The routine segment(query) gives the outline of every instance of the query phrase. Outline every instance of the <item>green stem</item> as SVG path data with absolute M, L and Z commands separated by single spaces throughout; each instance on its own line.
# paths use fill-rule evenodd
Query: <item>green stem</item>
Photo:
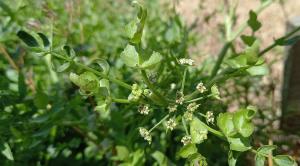
M 112 101 L 118 103 L 122 103 L 126 104 L 127 103 L 131 103 L 127 100 L 129 99 L 121 99 L 113 98 Z
M 75 65 L 81 68 L 91 72 L 103 78 L 108 79 L 108 80 L 121 86 L 130 90 L 131 90 L 131 85 L 128 84 L 120 80 L 113 78 L 102 73 L 81 63 L 77 62 L 74 62 L 74 66 Z M 73 60 L 69 58 L 63 56 L 59 54 L 54 52 L 51 52 L 49 53 L 60 59 L 62 59 L 69 62 L 72 62 Z
M 184 89 L 186 78 L 187 68 L 185 68 L 182 82 L 181 89 L 181 93 L 184 94 Z
M 201 124 L 210 132 L 216 136 L 224 140 L 226 140 L 225 136 L 219 131 L 214 129 L 210 127 L 204 123 L 200 121 Z
M 169 114 L 167 115 L 163 118 L 155 125 L 148 131 L 150 132 L 152 131 L 163 122 L 169 117 Z
M 211 75 L 211 79 L 215 77 L 217 73 L 220 68 L 222 63 L 229 48 L 230 48 L 231 42 L 226 42 L 218 56 L 218 58 L 216 62 L 214 67 L 213 68 Z
M 186 122 L 183 116 L 182 118 L 182 122 L 184 129 L 186 133 L 186 135 L 189 135 L 188 128 L 187 130 Z
M 276 42 L 276 41 L 275 39 L 274 43 L 269 46 L 263 50 L 258 54 L 258 56 L 262 56 L 269 51 L 278 45 Z M 300 30 L 300 26 L 296 28 L 292 31 L 283 37 L 281 39 L 285 40 L 292 36 L 293 35 Z
M 154 94 L 155 94 L 166 106 L 168 102 L 167 101 L 156 89 L 152 84 L 148 78 L 146 73 L 145 70 L 141 70 L 141 72 L 143 80 L 148 87 L 153 93 Z

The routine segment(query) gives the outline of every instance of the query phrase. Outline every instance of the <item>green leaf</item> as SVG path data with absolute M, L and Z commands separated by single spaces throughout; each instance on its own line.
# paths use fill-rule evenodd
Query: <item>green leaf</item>
M 20 97 L 20 98 L 24 98 L 26 96 L 27 92 L 27 84 L 26 86 L 24 75 L 20 72 L 19 71 L 18 84 L 18 90 Z
M 18 31 L 17 35 L 27 46 L 32 47 L 37 47 L 39 46 L 38 42 L 33 36 L 26 32 L 22 30 L 21 30 L 19 31 Z
M 220 93 L 218 89 L 217 85 L 213 85 L 211 88 L 211 92 L 212 96 L 216 99 L 219 99 L 220 101 Z
M 248 115 L 252 114 L 251 115 L 252 117 L 253 112 L 252 110 L 244 109 L 240 109 L 240 110 L 234 113 L 233 118 L 233 123 L 236 130 L 237 131 L 244 137 L 248 137 L 252 134 L 254 130 L 254 126 L 251 122 L 251 120 Z
M 12 152 L 8 143 L 4 143 L 4 148 L 2 149 L 1 147 L 1 151 L 4 156 L 8 159 L 13 161 L 14 159 Z
M 122 52 L 120 56 L 122 60 L 127 66 L 132 67 L 138 67 L 139 61 L 139 56 L 135 49 L 135 47 L 131 45 L 127 45 L 123 52 Z
M 265 164 L 264 165 L 266 158 L 264 156 L 256 154 L 255 159 L 255 166 L 264 166 Z
M 132 39 L 137 31 L 138 30 L 138 26 L 136 25 L 140 22 L 136 19 L 131 21 L 125 26 L 125 36 L 129 38 L 130 39 Z
M 49 102 L 49 100 L 47 94 L 43 93 L 45 92 L 39 91 L 35 94 L 34 100 L 34 104 L 37 108 L 41 109 L 45 109 L 47 105 Z
M 255 65 L 259 59 L 258 55 L 259 53 L 259 47 L 260 43 L 257 39 L 250 47 L 247 47 L 244 53 L 246 57 L 247 61 L 247 65 Z
M 155 151 L 151 156 L 156 160 L 159 166 L 172 166 L 174 165 L 168 158 L 165 154 L 159 151 Z
M 257 152 L 260 154 L 265 155 L 265 156 L 270 154 L 271 152 L 277 148 L 277 146 L 275 145 L 263 145 L 263 146 L 257 149 Z
M 127 159 L 129 157 L 129 153 L 128 149 L 124 146 L 116 146 L 116 149 L 117 155 L 115 159 L 123 161 Z
M 176 43 L 180 42 L 181 38 L 181 31 L 180 26 L 176 23 L 178 22 L 173 21 L 171 25 L 168 29 L 165 34 L 165 38 L 167 42 L 173 44 L 171 43 Z
M 50 42 L 46 35 L 45 35 L 42 33 L 37 33 L 38 35 L 42 40 L 44 47 L 48 47 L 50 44 Z
M 253 46 L 251 45 L 255 42 L 256 38 L 253 36 L 242 35 L 241 38 L 244 43 L 249 46 Z
M 240 152 L 233 151 L 229 151 L 228 156 L 228 165 L 231 166 L 235 166 L 238 158 L 240 154 Z
M 69 77 L 72 82 L 76 85 L 80 87 L 80 89 L 84 91 L 89 92 L 97 93 L 99 89 L 99 82 L 98 78 L 94 73 L 90 72 L 85 72 L 79 75 L 78 75 L 74 73 L 70 73 Z
M 70 58 L 72 59 L 76 57 L 76 54 L 73 48 L 68 45 L 64 45 L 63 48 L 63 49 Z
M 136 1 L 133 1 L 132 5 L 133 4 L 139 7 L 139 11 L 137 15 L 137 16 L 139 20 L 135 23 L 137 25 L 132 25 L 134 24 L 133 22 L 129 23 L 129 24 L 127 28 L 129 29 L 125 30 L 126 31 L 126 35 L 131 38 L 130 42 L 137 44 L 141 42 L 142 34 L 143 36 L 143 31 L 145 24 L 147 16 L 147 11 L 141 4 Z M 135 29 L 135 34 L 134 32 Z M 133 34 L 135 35 L 132 35 Z
M 227 137 L 231 136 L 235 134 L 236 134 L 236 133 L 233 122 L 233 114 L 228 112 L 226 113 L 220 113 L 217 118 L 217 124 L 218 126 L 221 130 L 223 134 Z
M 197 153 L 197 148 L 195 144 L 189 144 L 184 146 L 179 150 L 179 153 L 178 151 L 177 156 L 179 156 L 183 158 L 187 158 L 191 155 L 195 153 Z
M 188 158 L 189 164 L 190 162 L 189 166 L 208 166 L 207 162 L 205 157 L 198 153 L 197 153 L 190 155 Z
M 192 143 L 199 144 L 203 142 L 203 141 L 207 139 L 207 135 L 208 131 L 201 121 L 196 117 L 194 117 L 190 123 L 190 132 L 192 140 Z
M 249 144 L 249 139 L 247 138 L 245 138 L 239 135 L 234 136 L 236 137 L 228 137 L 227 139 L 230 145 L 230 150 L 243 152 L 248 150 L 251 149 L 250 142 Z
M 295 160 L 290 156 L 286 155 L 278 155 L 274 157 L 273 156 L 273 160 L 276 166 L 297 166 L 297 164 Z
M 155 65 L 156 65 L 161 62 L 162 58 L 161 54 L 157 52 L 153 52 L 151 56 L 147 61 L 143 62 L 141 66 L 140 67 L 145 69 L 146 68 L 150 68 L 154 66 Z
M 57 72 L 61 72 L 65 71 L 71 66 L 71 62 L 67 62 L 57 67 L 56 70 Z
M 282 46 L 287 46 L 296 44 L 300 39 L 300 35 L 296 35 L 298 36 L 291 37 L 290 39 L 280 38 L 276 40 L 275 41 L 276 44 Z
M 101 59 L 99 58 L 95 60 L 92 62 L 98 64 L 99 68 L 100 67 L 103 74 L 107 75 L 110 69 L 110 65 L 108 63 L 105 59 Z
M 262 25 L 257 19 L 257 15 L 254 11 L 250 10 L 249 14 L 249 18 L 247 22 L 248 24 L 251 28 L 253 32 L 255 32 L 260 29 Z
M 258 66 L 253 66 L 245 70 L 252 76 L 263 76 L 269 74 L 269 70 L 267 65 L 265 64 Z

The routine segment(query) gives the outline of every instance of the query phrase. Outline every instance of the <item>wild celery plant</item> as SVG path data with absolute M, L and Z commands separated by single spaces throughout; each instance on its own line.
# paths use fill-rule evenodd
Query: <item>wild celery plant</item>
M 228 144 L 228 162 L 230 166 L 236 165 L 239 156 L 245 152 L 255 153 L 255 162 L 257 166 L 263 166 L 267 157 L 271 158 L 276 165 L 283 166 L 297 165 L 292 157 L 285 155 L 272 155 L 272 151 L 276 149 L 276 145 L 264 145 L 256 149 L 251 144 L 251 136 L 255 130 L 255 125 L 251 122 L 259 110 L 253 106 L 248 106 L 235 111 L 218 113 L 211 104 L 223 101 L 219 90 L 226 81 L 237 77 L 248 77 L 266 74 L 265 63 L 263 56 L 274 47 L 292 44 L 300 38 L 293 36 L 300 28 L 296 29 L 282 38 L 277 39 L 268 48 L 260 49 L 260 42 L 256 34 L 262 25 L 257 18 L 257 14 L 272 3 L 272 0 L 264 0 L 258 9 L 249 12 L 249 18 L 237 31 L 233 31 L 235 7 L 230 9 L 225 22 L 226 41 L 210 73 L 199 73 L 195 63 L 185 52 L 181 52 L 182 47 L 187 47 L 181 43 L 188 32 L 187 27 L 183 25 L 177 14 L 173 18 L 171 26 L 165 34 L 166 43 L 174 47 L 155 49 L 148 44 L 151 34 L 147 34 L 146 24 L 149 11 L 136 1 L 132 4 L 138 8 L 137 16 L 124 27 L 124 34 L 129 41 L 118 57 L 121 61 L 122 68 L 117 68 L 114 62 L 109 63 L 107 59 L 96 59 L 89 66 L 81 62 L 75 51 L 69 46 L 53 47 L 53 38 L 40 33 L 27 32 L 22 30 L 17 33 L 18 37 L 29 47 L 31 51 L 42 56 L 50 56 L 52 69 L 58 72 L 69 71 L 69 78 L 79 89 L 81 96 L 95 100 L 94 110 L 97 115 L 98 123 L 108 122 L 121 111 L 128 111 L 127 116 L 139 116 L 138 120 L 132 119 L 128 122 L 121 123 L 133 123 L 125 130 L 130 130 L 123 144 L 130 142 L 129 146 L 117 146 L 113 160 L 118 161 L 124 165 L 141 165 L 146 162 L 145 157 L 149 152 L 158 148 L 166 136 L 158 133 L 171 133 L 171 140 L 178 144 L 182 142 L 182 147 L 177 150 L 175 159 L 184 158 L 187 165 L 207 165 L 206 158 L 203 154 L 205 150 L 199 147 L 216 137 Z M 151 154 L 160 165 L 176 165 L 169 158 L 158 150 Z M 242 52 L 235 52 L 235 41 L 240 36 L 246 47 Z M 115 69 L 130 71 L 127 79 L 110 73 Z M 148 143 L 135 142 L 137 133 Z M 251 35 L 241 35 L 248 26 L 252 31 Z M 7 157 L 11 156 L 9 146 L 5 145 L 7 150 L 3 152 Z M 88 136 L 98 146 L 101 138 L 94 139 Z M 112 115 L 111 110 L 117 108 L 123 108 Z M 127 93 L 128 98 L 118 93 Z M 139 145 L 143 145 L 147 150 L 143 150 Z M 129 75 L 138 75 L 133 77 Z

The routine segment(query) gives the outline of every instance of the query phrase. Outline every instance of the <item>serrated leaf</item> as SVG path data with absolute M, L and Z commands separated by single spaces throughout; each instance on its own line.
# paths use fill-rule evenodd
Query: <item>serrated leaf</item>
M 190 132 L 192 140 L 192 143 L 199 144 L 203 142 L 203 141 L 207 139 L 207 135 L 208 131 L 201 121 L 198 118 L 194 117 L 190 123 Z
M 122 60 L 127 66 L 132 67 L 138 67 L 139 62 L 139 58 L 138 54 L 135 49 L 135 47 L 131 45 L 127 45 L 124 50 L 121 54 L 120 56 Z
M 251 45 L 255 42 L 256 38 L 253 36 L 241 35 L 241 38 L 244 43 L 249 46 L 253 46 Z
M 276 166 L 297 166 L 297 164 L 295 160 L 290 156 L 286 155 L 276 155 L 278 156 L 274 156 L 273 159 L 273 160 Z
M 42 33 L 37 33 L 38 35 L 42 40 L 44 47 L 48 47 L 50 44 L 50 42 L 46 35 Z
M 217 118 L 217 124 L 220 129 L 225 136 L 228 137 L 234 135 L 236 133 L 233 122 L 233 115 L 234 114 L 226 112 L 228 113 L 220 113 Z
M 33 36 L 26 32 L 22 30 L 21 30 L 19 31 L 18 31 L 17 35 L 27 46 L 32 47 L 37 47 L 39 46 L 38 42 Z
M 179 156 L 183 158 L 187 158 L 191 155 L 195 153 L 197 153 L 197 148 L 195 144 L 189 144 L 184 146 L 179 150 L 179 153 L 178 151 L 177 156 Z
M 199 153 L 197 153 L 190 155 L 188 158 L 189 164 L 190 162 L 189 166 L 208 166 L 206 159 L 206 158 Z
M 147 61 L 143 62 L 141 66 L 140 67 L 145 69 L 146 68 L 150 68 L 157 64 L 161 62 L 162 58 L 161 54 L 157 52 L 153 52 L 149 59 Z
M 249 14 L 249 18 L 247 22 L 248 24 L 251 28 L 253 32 L 254 32 L 260 29 L 262 25 L 257 19 L 257 15 L 254 11 L 250 10 Z
M 11 149 L 8 143 L 4 143 L 3 147 L 4 146 L 3 150 L 2 148 L 1 150 L 2 154 L 8 159 L 13 161 L 14 159 Z

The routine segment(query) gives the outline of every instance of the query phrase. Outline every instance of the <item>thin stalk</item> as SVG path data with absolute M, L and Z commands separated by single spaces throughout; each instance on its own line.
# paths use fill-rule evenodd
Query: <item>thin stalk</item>
M 152 84 L 148 78 L 146 73 L 145 70 L 141 70 L 141 73 L 143 80 L 145 83 L 153 93 L 154 94 L 165 104 L 166 104 L 168 103 L 166 99 L 160 94 Z
M 231 42 L 226 42 L 218 56 L 218 58 L 214 66 L 211 74 L 211 78 L 214 78 L 215 77 L 217 73 L 220 68 L 226 54 L 229 48 L 230 48 Z
M 169 114 L 167 115 L 163 118 L 155 125 L 148 131 L 150 132 L 152 131 L 163 122 L 169 117 Z
M 226 140 L 225 136 L 224 136 L 222 132 L 221 134 L 221 132 L 210 127 L 204 123 L 200 121 L 200 124 L 201 122 L 203 126 L 210 132 L 216 136 L 224 140 Z
M 131 85 L 128 84 L 120 80 L 113 78 L 102 73 L 81 63 L 77 62 L 74 62 L 73 64 L 81 68 L 91 72 L 103 78 L 108 79 L 108 80 L 121 86 L 130 90 L 131 90 Z M 71 61 L 73 60 L 67 57 L 65 57 L 59 54 L 54 52 L 51 52 L 49 53 L 56 57 L 60 59 L 62 59 L 69 62 L 73 62 Z
M 258 55 L 258 56 L 262 56 L 269 51 L 278 45 L 276 42 L 276 41 L 275 39 L 274 43 L 262 50 Z M 281 39 L 287 40 L 285 39 L 287 39 L 293 35 L 300 30 L 300 26 L 296 28 L 292 31 L 283 37 Z
M 131 103 L 127 100 L 129 99 L 121 99 L 113 98 L 112 101 L 118 103 L 125 103 L 123 104 Z
M 181 93 L 184 94 L 184 89 L 186 78 L 187 68 L 185 68 L 182 81 L 181 89 Z
M 188 128 L 187 130 L 186 120 L 185 122 L 184 117 L 182 117 L 182 122 L 184 129 L 186 133 L 186 135 L 189 135 Z
M 14 61 L 10 56 L 2 44 L 0 44 L 0 54 L 2 52 L 5 58 L 6 60 L 7 58 L 7 60 L 12 67 L 18 72 L 19 72 L 19 68 Z

